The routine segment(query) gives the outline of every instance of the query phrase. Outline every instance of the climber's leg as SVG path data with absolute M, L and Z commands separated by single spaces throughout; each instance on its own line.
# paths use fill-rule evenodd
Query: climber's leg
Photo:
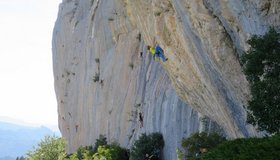
M 167 60 L 162 52 L 159 52 L 159 56 L 162 60 L 164 62 Z
M 164 55 L 164 51 L 162 49 L 158 44 L 155 49 L 158 56 L 159 57 L 161 58 L 164 63 L 166 60 L 167 60 Z

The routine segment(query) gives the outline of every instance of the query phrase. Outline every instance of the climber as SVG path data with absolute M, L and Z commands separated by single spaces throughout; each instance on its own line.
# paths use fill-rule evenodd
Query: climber
M 157 58 L 155 57 L 160 57 L 162 60 L 164 62 L 168 60 L 169 59 L 165 58 L 163 49 L 158 45 L 157 44 L 155 48 L 154 48 L 148 45 L 147 48 L 149 52 L 153 55 L 153 59 Z

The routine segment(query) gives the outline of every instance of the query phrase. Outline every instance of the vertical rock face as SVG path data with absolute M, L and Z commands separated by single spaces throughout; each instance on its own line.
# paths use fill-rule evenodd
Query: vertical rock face
M 248 47 L 245 41 L 253 34 L 263 34 L 271 26 L 279 26 L 279 12 L 280 2 L 275 0 L 145 0 L 63 0 L 60 6 L 58 17 L 53 34 L 53 60 L 55 84 L 55 89 L 58 103 L 59 125 L 62 135 L 68 140 L 68 151 L 72 152 L 82 145 L 92 145 L 100 134 L 104 134 L 111 142 L 116 141 L 128 148 L 141 133 L 161 132 L 164 136 L 165 143 L 164 154 L 165 159 L 175 159 L 176 155 L 175 149 L 180 146 L 181 139 L 199 130 L 209 130 L 221 127 L 226 135 L 230 138 L 256 135 L 256 130 L 246 124 L 246 111 L 244 107 L 250 95 L 247 82 L 241 70 L 238 58 Z M 154 61 L 145 48 L 147 44 L 153 45 L 159 42 L 168 58 L 167 62 Z M 206 125 L 201 121 L 205 115 L 212 120 Z M 143 118 L 143 127 L 140 121 L 140 113 Z

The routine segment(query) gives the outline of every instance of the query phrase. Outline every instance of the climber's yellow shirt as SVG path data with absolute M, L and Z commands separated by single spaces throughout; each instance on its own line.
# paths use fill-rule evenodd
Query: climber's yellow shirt
M 149 51 L 153 54 L 151 55 L 154 55 L 156 51 L 155 48 L 151 47 L 150 47 Z

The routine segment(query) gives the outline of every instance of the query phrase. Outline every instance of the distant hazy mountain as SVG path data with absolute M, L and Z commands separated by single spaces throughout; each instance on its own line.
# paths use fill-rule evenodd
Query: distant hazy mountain
M 5 156 L 7 157 L 0 157 L 0 160 L 15 160 L 17 158 L 11 157 Z
M 27 151 L 32 149 L 32 147 L 36 145 L 45 135 L 49 135 L 58 134 L 53 131 L 43 126 L 39 127 L 35 127 L 23 126 L 5 122 L 0 122 L 0 160 L 5 159 L 5 157 L 16 157 L 25 155 Z

